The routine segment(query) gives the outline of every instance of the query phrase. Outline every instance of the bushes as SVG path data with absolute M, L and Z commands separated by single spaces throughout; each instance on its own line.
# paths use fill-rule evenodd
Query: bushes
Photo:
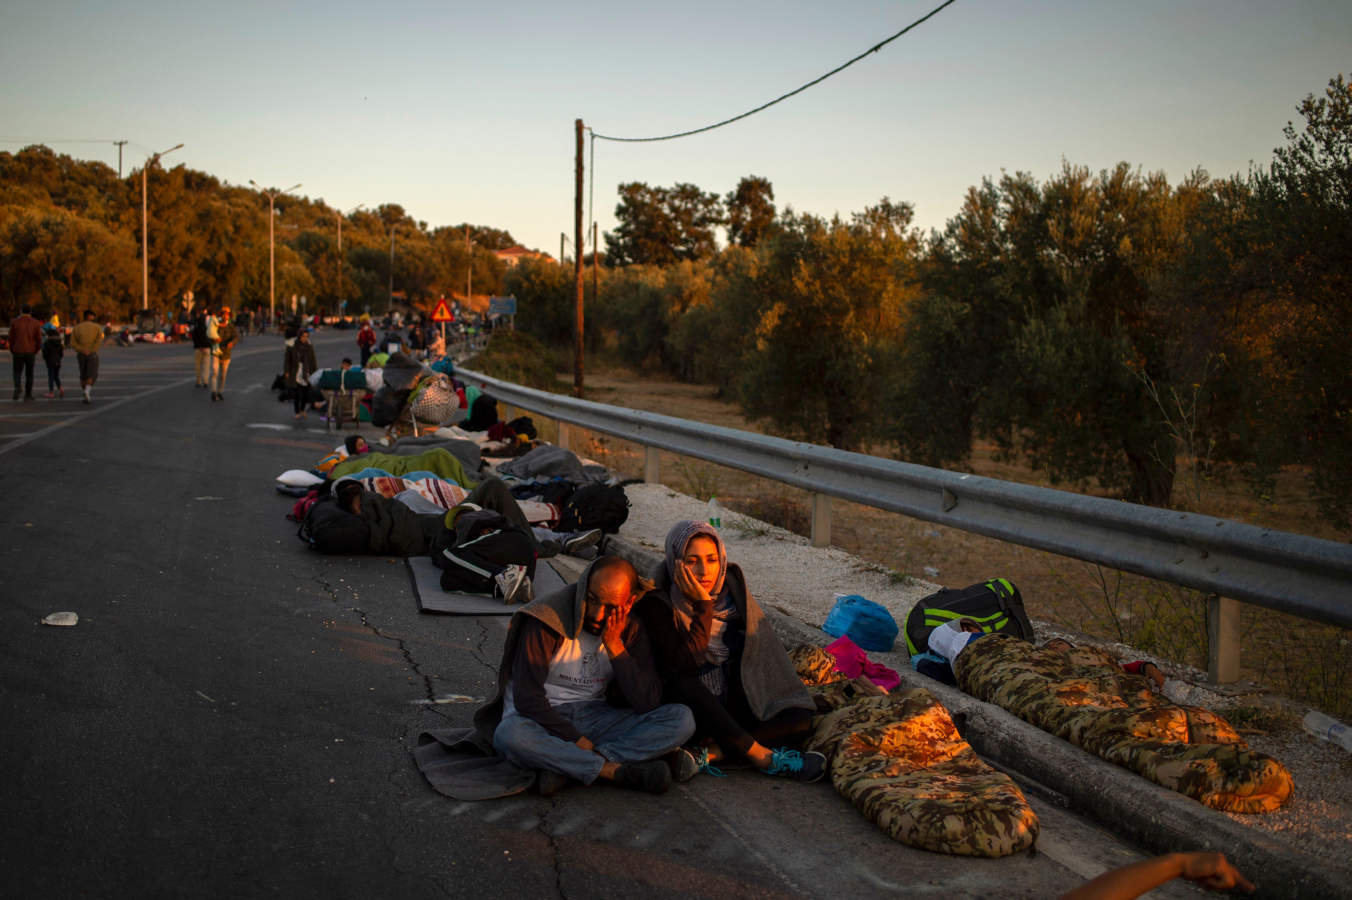
M 492 332 L 488 345 L 481 353 L 467 361 L 463 367 L 497 378 L 530 387 L 552 391 L 558 390 L 560 386 L 557 379 L 554 356 L 539 340 L 521 331 L 499 329 Z

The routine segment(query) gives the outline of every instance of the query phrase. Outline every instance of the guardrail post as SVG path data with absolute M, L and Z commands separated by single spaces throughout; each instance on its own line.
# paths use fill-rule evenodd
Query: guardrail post
M 1237 681 L 1240 675 L 1240 618 L 1239 601 L 1212 595 L 1208 600 L 1207 618 L 1208 640 L 1208 678 L 1213 683 L 1231 683 Z
M 562 449 L 566 450 L 570 449 L 570 428 L 569 424 L 562 421 L 558 421 L 558 433 L 557 446 Z
M 831 497 L 826 494 L 813 492 L 812 497 L 811 534 L 811 545 L 817 547 L 831 546 Z
M 656 484 L 660 483 L 660 475 L 659 452 L 658 448 L 651 446 L 646 446 L 644 460 L 644 481 L 649 484 Z

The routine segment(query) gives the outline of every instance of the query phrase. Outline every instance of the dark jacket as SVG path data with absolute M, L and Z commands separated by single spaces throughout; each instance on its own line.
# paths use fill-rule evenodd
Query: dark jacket
M 363 492 L 361 514 L 370 529 L 370 552 L 374 554 L 409 557 L 426 555 L 434 540 L 444 529 L 443 516 L 419 514 L 402 502 L 386 498 L 370 490 Z
M 59 368 L 64 354 L 64 339 L 60 333 L 52 333 L 47 336 L 42 345 L 41 351 L 45 364 L 50 367 Z
M 815 710 L 815 706 L 797 674 L 784 647 L 758 604 L 747 589 L 742 571 L 736 564 L 728 564 L 724 590 L 729 593 L 737 610 L 746 641 L 736 662 L 742 686 L 752 713 L 763 722 L 787 709 Z M 664 562 L 656 576 L 657 589 L 648 593 L 635 605 L 633 615 L 644 620 L 661 671 L 670 678 L 693 675 L 703 664 L 708 644 L 712 617 L 712 604 L 700 607 L 687 629 L 674 614 L 670 603 L 671 577 Z
M 212 342 L 207 338 L 207 315 L 199 313 L 193 320 L 191 335 L 192 342 L 195 349 L 208 349 L 212 346 Z
M 11 352 L 15 354 L 35 354 L 39 351 L 43 338 L 42 325 L 34 318 L 26 313 L 13 318 L 11 322 L 9 339 Z
M 477 738 L 481 746 L 491 747 L 493 734 L 502 718 L 504 692 L 508 681 L 512 680 L 514 703 L 518 712 L 534 719 L 556 736 L 573 741 L 580 735 L 566 719 L 553 713 L 544 697 L 543 675 L 547 675 L 549 660 L 566 637 L 576 637 L 582 628 L 583 609 L 593 563 L 584 570 L 575 583 L 536 600 L 513 614 L 499 667 L 496 696 L 475 712 L 473 719 Z M 626 653 L 612 661 L 613 675 L 606 698 L 617 705 L 628 705 L 641 714 L 660 706 L 662 686 L 656 670 L 647 636 L 638 617 L 631 614 L 623 634 Z M 540 658 L 545 661 L 541 673 Z
M 313 346 L 307 342 L 303 343 L 297 338 L 295 342 L 287 346 L 284 359 L 283 375 L 289 385 L 295 386 L 301 383 L 297 378 L 297 371 L 300 370 L 300 379 L 308 385 L 308 378 L 317 368 L 317 362 Z

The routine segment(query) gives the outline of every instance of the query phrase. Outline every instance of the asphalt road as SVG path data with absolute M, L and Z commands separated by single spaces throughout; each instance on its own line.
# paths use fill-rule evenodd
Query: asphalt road
M 0 712 L 4 782 L 0 837 L 0 882 L 7 897 L 443 897 L 944 896 L 1048 897 L 1140 855 L 1099 829 L 1032 795 L 1044 825 L 1038 853 L 1001 860 L 964 859 L 916 851 L 887 839 L 825 784 L 804 786 L 743 771 L 722 779 L 702 776 L 660 798 L 595 786 L 474 804 L 451 801 L 428 788 L 408 754 L 422 729 L 469 722 L 472 703 L 427 703 L 456 693 L 479 699 L 490 694 L 507 619 L 420 616 L 402 559 L 321 557 L 302 546 L 271 481 L 284 468 L 304 468 L 338 441 L 313 416 L 298 424 L 267 388 L 281 364 L 281 340 L 250 336 L 237 351 L 223 404 L 193 386 L 191 349 L 184 346 L 105 347 L 93 406 L 80 404 L 73 357 L 67 356 L 65 400 L 0 401 L 1 594 Z M 356 353 L 351 331 L 318 336 L 321 366 Z M 44 626 L 41 617 L 61 609 L 79 613 L 75 628 Z

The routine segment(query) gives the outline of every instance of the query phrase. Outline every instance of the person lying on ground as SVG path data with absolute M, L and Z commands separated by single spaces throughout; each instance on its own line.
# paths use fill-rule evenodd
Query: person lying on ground
M 1251 894 L 1256 888 L 1221 853 L 1186 852 L 1170 854 L 1142 861 L 1107 872 L 1071 891 L 1062 895 L 1061 900 L 1131 900 L 1175 878 L 1181 877 L 1214 891 L 1238 889 Z
M 603 533 L 598 529 L 563 533 L 532 526 L 502 479 L 490 477 L 473 489 L 462 502 L 447 511 L 414 490 L 407 490 L 393 498 L 420 516 L 438 516 L 445 529 L 455 530 L 460 515 L 482 509 L 498 513 L 514 528 L 530 539 L 537 555 L 542 558 L 565 554 L 585 559 L 595 559 Z M 378 503 L 365 498 L 376 497 L 385 500 L 381 494 L 363 489 L 356 481 L 340 479 L 334 486 L 339 505 L 348 511 L 360 515 Z
M 714 763 L 726 759 L 747 761 L 762 772 L 812 782 L 822 778 L 827 764 L 824 754 L 792 749 L 809 734 L 815 705 L 799 679 L 785 649 L 749 591 L 740 568 L 727 562 L 725 546 L 716 529 L 705 523 L 682 521 L 672 527 L 665 540 L 665 559 L 658 573 L 656 588 L 644 597 L 636 609 L 651 637 L 669 699 L 690 705 L 696 719 L 696 744 L 681 751 L 692 757 L 681 773 L 704 770 L 719 775 Z
M 943 657 L 950 666 L 950 679 L 940 678 L 931 671 L 921 668 L 922 674 L 930 675 L 948 683 L 957 683 L 951 677 L 951 667 L 954 661 L 969 643 L 985 633 L 975 621 L 969 618 L 948 622 L 932 631 L 928 640 L 930 652 Z M 1143 660 L 1120 664 L 1124 672 L 1147 678 L 1153 683 L 1157 692 L 1162 691 L 1166 680 L 1164 672 L 1154 663 Z M 1074 649 L 1074 644 L 1063 638 L 1053 638 L 1043 643 L 1042 648 L 1064 653 Z
M 542 558 L 565 554 L 587 559 L 595 559 L 603 532 L 598 529 L 563 532 L 531 525 L 516 499 L 504 481 L 495 477 L 489 477 L 475 488 L 462 503 L 451 509 L 446 516 L 446 527 L 453 527 L 455 520 L 462 512 L 480 508 L 497 512 L 532 538 L 538 554 Z
M 625 559 L 604 556 L 589 565 L 577 582 L 530 603 L 512 616 L 500 666 L 497 698 L 475 715 L 476 727 L 491 729 L 494 751 L 519 766 L 540 771 L 539 790 L 542 795 L 552 795 L 570 778 L 588 785 L 600 780 L 628 788 L 662 794 L 672 782 L 666 757 L 683 744 L 695 730 L 694 718 L 687 706 L 662 702 L 662 686 L 642 623 L 629 611 L 648 586 Z
M 341 448 L 319 460 L 312 469 L 318 473 L 327 475 L 337 464 L 351 457 L 361 455 L 370 452 L 370 447 L 364 437 L 354 434 L 346 437 Z
M 1156 693 L 1162 692 L 1166 681 L 1166 675 L 1160 667 L 1152 662 L 1144 660 L 1138 660 L 1120 664 L 1125 672 L 1147 678 L 1154 684 Z M 1071 642 L 1063 638 L 1053 638 L 1043 644 L 1044 648 L 1067 652 L 1074 649 L 1075 645 Z

